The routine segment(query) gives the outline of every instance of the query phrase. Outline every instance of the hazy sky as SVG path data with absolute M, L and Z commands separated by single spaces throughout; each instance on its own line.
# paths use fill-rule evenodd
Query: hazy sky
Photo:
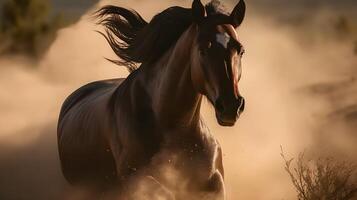
M 357 0 L 246 0 L 247 4 L 248 5 L 254 8 L 258 8 L 267 12 L 274 14 L 289 13 L 287 14 L 293 15 L 297 13 L 306 12 L 314 12 L 321 9 L 336 9 L 336 12 L 349 14 L 354 13 L 357 8 Z M 236 0 L 230 0 L 233 1 L 238 1 Z

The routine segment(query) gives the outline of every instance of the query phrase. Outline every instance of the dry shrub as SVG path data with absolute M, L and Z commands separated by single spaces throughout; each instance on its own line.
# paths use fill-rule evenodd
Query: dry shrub
M 299 200 L 350 200 L 356 197 L 357 188 L 356 184 L 352 181 L 355 170 L 355 166 L 349 163 L 336 161 L 332 158 L 321 158 L 314 160 L 307 160 L 304 153 L 300 153 L 296 162 L 293 162 L 294 159 L 287 159 L 282 149 L 281 155 L 285 162 L 285 169 L 290 176 L 292 182 L 298 194 L 297 196 Z
M 56 31 L 62 26 L 61 15 L 58 14 L 54 16 L 51 12 L 52 7 L 50 1 L 44 0 L 7 0 L 0 4 L 0 53 L 5 54 L 22 54 L 34 57 L 40 57 L 54 40 Z

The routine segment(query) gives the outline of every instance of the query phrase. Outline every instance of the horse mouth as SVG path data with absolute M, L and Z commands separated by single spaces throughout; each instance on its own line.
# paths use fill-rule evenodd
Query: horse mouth
M 219 125 L 223 126 L 230 127 L 234 126 L 239 117 L 240 114 L 238 113 L 234 116 L 230 116 L 221 114 L 216 112 L 216 118 Z
M 243 113 L 245 106 L 245 101 L 243 97 L 240 97 L 238 101 L 237 99 L 233 104 L 223 104 L 223 101 L 219 98 L 215 101 L 214 105 L 216 116 L 217 121 L 219 125 L 224 126 L 230 127 L 234 126 L 236 122 L 239 118 L 242 113 Z

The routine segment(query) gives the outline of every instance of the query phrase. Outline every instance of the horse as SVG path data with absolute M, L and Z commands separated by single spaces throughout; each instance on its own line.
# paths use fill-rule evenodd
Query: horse
M 171 7 L 154 16 L 150 22 L 146 22 L 136 11 L 110 5 L 103 7 L 95 13 L 101 21 L 97 22 L 105 27 L 103 35 L 119 59 L 110 61 L 128 68 L 130 73 L 126 79 L 120 78 L 89 83 L 72 93 L 63 103 L 58 121 L 58 147 L 63 175 L 71 185 L 91 185 L 103 189 L 113 185 L 123 192 L 140 181 L 147 184 L 148 193 L 159 191 L 166 194 L 165 199 L 208 199 L 221 200 L 225 199 L 224 172 L 221 146 L 205 125 L 199 114 L 203 98 L 207 98 L 214 108 L 217 121 L 221 126 L 234 126 L 236 122 L 244 110 L 245 102 L 238 89 L 238 83 L 242 74 L 241 59 L 245 49 L 239 40 L 236 30 L 242 23 L 245 15 L 246 6 L 244 0 L 240 0 L 231 13 L 227 12 L 219 1 L 215 0 L 204 6 L 200 0 L 194 0 L 191 8 Z M 138 199 L 127 195 L 121 199 Z M 171 172 L 175 172 L 176 176 L 172 179 Z M 134 189 L 143 186 L 137 183 Z M 159 199 L 153 196 L 148 199 Z

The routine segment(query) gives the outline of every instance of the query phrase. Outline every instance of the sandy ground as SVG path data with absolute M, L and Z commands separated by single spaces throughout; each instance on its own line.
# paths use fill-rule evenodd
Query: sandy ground
M 240 86 L 240 90 L 247 100 L 247 107 L 245 113 L 234 128 L 223 128 L 218 126 L 215 120 L 213 111 L 206 103 L 203 115 L 212 133 L 216 135 L 223 147 L 228 199 L 250 199 L 259 200 L 294 199 L 295 193 L 288 176 L 285 172 L 280 154 L 280 146 L 284 147 L 289 156 L 295 156 L 304 149 L 314 155 L 332 155 L 344 160 L 356 161 L 357 139 L 357 58 L 349 41 L 342 42 L 318 38 L 307 44 L 298 39 L 295 29 L 280 25 L 268 17 L 260 16 L 253 12 L 248 12 L 246 20 L 238 32 L 247 52 L 243 60 L 244 71 Z M 118 77 L 125 77 L 127 73 L 125 69 L 107 62 L 104 57 L 115 58 L 105 41 L 95 30 L 100 29 L 87 14 L 78 23 L 60 31 L 58 37 L 44 58 L 38 63 L 29 62 L 23 58 L 16 57 L 0 58 L 0 199 L 63 199 L 69 196 L 71 190 L 61 175 L 57 153 L 56 122 L 61 104 L 67 95 L 85 83 L 97 80 Z M 171 5 L 180 5 L 189 6 L 189 2 L 159 1 L 150 0 L 115 4 L 132 7 L 144 15 L 145 19 L 150 19 L 152 15 Z M 317 14 L 317 21 L 321 15 L 326 15 L 325 11 Z M 100 5 L 110 3 L 101 1 Z

